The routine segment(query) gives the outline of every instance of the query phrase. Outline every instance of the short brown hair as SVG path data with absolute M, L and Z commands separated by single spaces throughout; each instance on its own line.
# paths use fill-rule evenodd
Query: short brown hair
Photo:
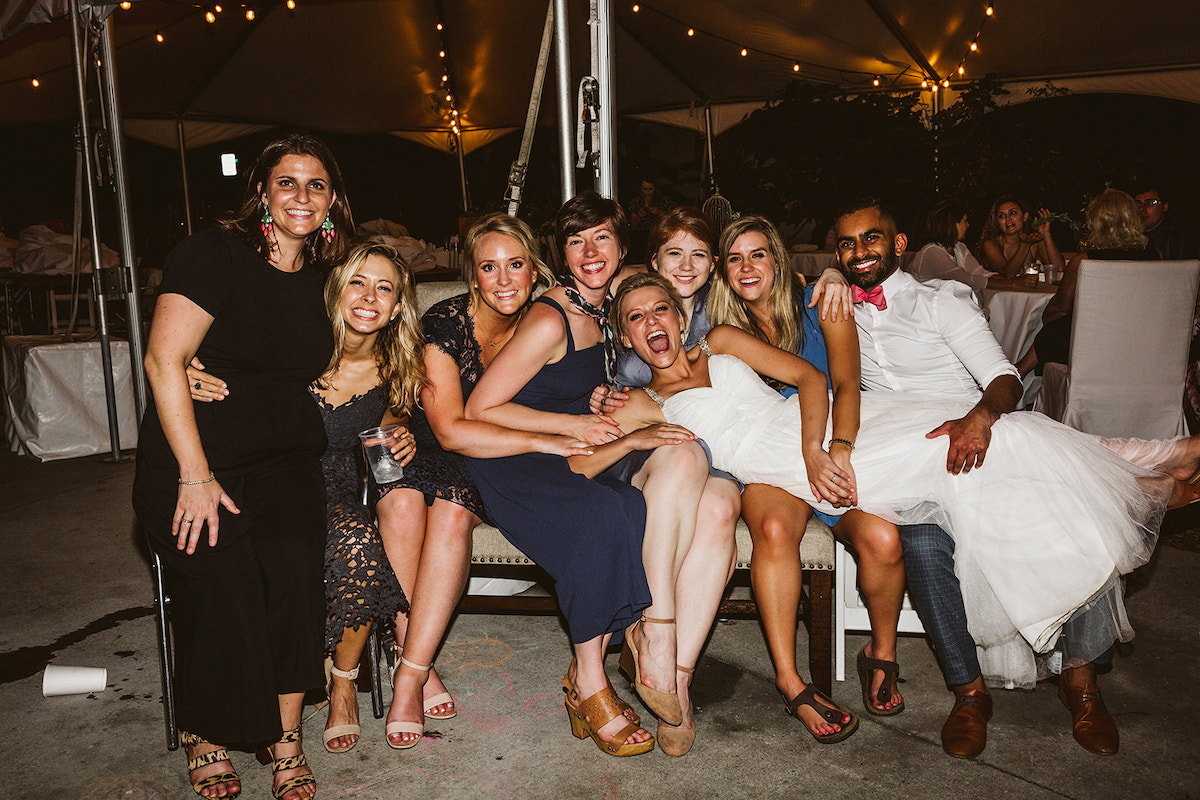
M 629 252 L 630 232 L 626 214 L 620 204 L 593 191 L 587 191 L 577 195 L 564 203 L 556 214 L 554 222 L 555 242 L 560 258 L 565 262 L 565 245 L 568 238 L 582 231 L 610 222 L 624 255 Z

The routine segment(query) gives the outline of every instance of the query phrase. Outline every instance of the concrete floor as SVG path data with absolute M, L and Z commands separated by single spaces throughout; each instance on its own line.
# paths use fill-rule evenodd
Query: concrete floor
M 460 704 L 459 718 L 431 724 L 418 748 L 399 753 L 384 746 L 383 721 L 370 718 L 368 694 L 360 695 L 365 738 L 349 755 L 329 755 L 319 745 L 325 712 L 306 708 L 304 731 L 321 798 L 702 798 L 781 797 L 1200 798 L 1196 686 L 1200 683 L 1200 607 L 1196 586 L 1200 555 L 1163 546 L 1152 563 L 1131 578 L 1128 609 L 1138 636 L 1102 683 L 1123 735 L 1120 755 L 1104 758 L 1082 751 L 1070 737 L 1069 717 L 1049 683 L 1032 692 L 998 692 L 987 751 L 974 762 L 944 756 L 937 737 L 951 700 L 923 637 L 906 637 L 900 644 L 908 711 L 889 719 L 864 715 L 856 678 L 834 686 L 837 699 L 861 715 L 860 731 L 842 744 L 820 745 L 782 711 L 764 641 L 754 620 L 719 622 L 696 675 L 699 733 L 695 749 L 681 760 L 658 752 L 619 761 L 570 736 L 559 683 L 569 659 L 566 639 L 555 617 L 460 616 L 454 623 L 437 666 Z M 0 453 L 0 693 L 0 798 L 188 798 L 183 757 L 165 749 L 149 577 L 128 501 L 134 466 L 87 458 L 43 464 Z M 43 698 L 39 690 L 45 664 L 106 666 L 109 686 L 96 695 Z M 234 753 L 247 798 L 268 798 L 270 773 L 248 754 Z M 627 681 L 617 676 L 615 654 L 608 661 L 617 691 L 633 701 Z M 856 653 L 866 638 L 852 635 L 847 648 Z

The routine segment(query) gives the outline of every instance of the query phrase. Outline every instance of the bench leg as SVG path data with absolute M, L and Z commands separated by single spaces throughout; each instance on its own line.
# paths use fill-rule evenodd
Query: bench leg
M 832 627 L 833 573 L 829 570 L 808 570 L 807 574 L 809 578 L 809 611 L 808 615 L 809 651 L 810 655 L 809 664 L 812 680 L 818 690 L 831 697 L 832 689 Z

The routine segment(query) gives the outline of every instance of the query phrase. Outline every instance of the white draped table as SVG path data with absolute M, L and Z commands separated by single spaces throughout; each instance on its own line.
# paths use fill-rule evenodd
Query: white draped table
M 4 397 L 7 415 L 6 437 L 13 451 L 21 450 L 43 461 L 111 452 L 110 444 L 100 341 L 63 341 L 61 336 L 5 336 L 3 349 Z M 111 340 L 111 352 L 116 392 L 121 449 L 131 449 L 137 446 L 137 427 L 128 343 L 122 340 Z
M 1049 284 L 1039 284 L 1035 288 L 1027 290 L 982 290 L 983 305 L 991 328 L 1009 361 L 1017 362 L 1033 344 L 1033 340 L 1042 327 L 1042 314 L 1057 288 Z M 1033 402 L 1042 380 L 1031 372 L 1023 381 L 1025 390 L 1020 407 L 1024 407 Z

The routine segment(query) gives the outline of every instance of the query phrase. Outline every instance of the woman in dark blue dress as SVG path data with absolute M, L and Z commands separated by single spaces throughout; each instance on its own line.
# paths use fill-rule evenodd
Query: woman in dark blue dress
M 622 756 L 643 753 L 653 748 L 653 738 L 626 715 L 604 672 L 603 656 L 612 634 L 636 623 L 652 600 L 642 563 L 642 537 L 646 522 L 646 503 L 627 478 L 645 462 L 637 457 L 661 444 L 691 441 L 691 435 L 674 426 L 662 426 L 626 437 L 609 417 L 587 413 L 591 391 L 609 378 L 615 366 L 615 343 L 608 321 L 609 288 L 625 254 L 628 234 L 623 210 L 616 203 L 589 192 L 567 201 L 556 218 L 556 238 L 570 273 L 538 300 L 467 401 L 466 416 L 514 429 L 543 430 L 583 440 L 609 456 L 596 466 L 603 474 L 576 474 L 563 457 L 537 454 L 467 461 L 488 513 L 506 537 L 552 575 L 576 656 L 564 681 L 573 733 L 581 738 L 589 736 L 607 753 Z

